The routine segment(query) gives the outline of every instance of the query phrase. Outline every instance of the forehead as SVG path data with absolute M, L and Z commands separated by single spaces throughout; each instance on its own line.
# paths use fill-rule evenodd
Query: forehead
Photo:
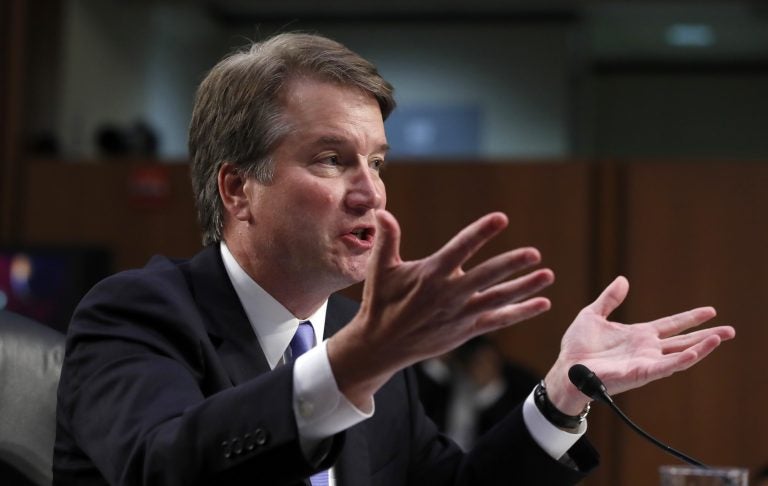
M 282 101 L 287 106 L 295 102 L 304 103 L 315 101 L 323 101 L 317 96 L 350 99 L 357 99 L 366 103 L 370 101 L 374 103 L 378 104 L 373 95 L 353 85 L 347 85 L 329 80 L 325 80 L 307 75 L 301 75 L 288 80 L 282 91 Z
M 383 119 L 379 105 L 373 95 L 353 86 L 346 86 L 335 83 L 308 78 L 299 78 L 289 82 L 282 94 L 284 114 L 295 128 L 305 129 L 309 126 L 325 127 L 329 128 L 334 125 L 351 127 L 356 126 L 364 126 L 368 129 L 380 129 L 383 134 Z

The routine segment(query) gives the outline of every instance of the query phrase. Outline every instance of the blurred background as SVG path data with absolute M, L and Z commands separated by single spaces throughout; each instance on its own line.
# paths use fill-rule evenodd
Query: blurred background
M 0 10 L 0 307 L 25 314 L 63 331 L 75 303 L 96 280 L 112 272 L 142 265 L 154 253 L 187 258 L 201 248 L 187 168 L 186 132 L 197 84 L 215 63 L 233 49 L 283 30 L 313 31 L 337 39 L 373 62 L 395 87 L 399 107 L 385 124 L 392 151 L 385 177 L 391 209 L 403 224 L 403 257 L 418 258 L 433 251 L 465 224 L 490 210 L 509 213 L 512 226 L 487 249 L 484 256 L 518 245 L 536 245 L 558 278 L 547 294 L 555 304 L 548 314 L 491 337 L 505 357 L 541 375 L 556 357 L 561 334 L 575 315 L 618 273 L 628 276 L 633 290 L 615 318 L 634 323 L 704 304 L 718 307 L 718 322 L 735 325 L 738 336 L 695 369 L 619 397 L 620 406 L 650 432 L 707 463 L 756 469 L 768 462 L 768 387 L 763 372 L 768 333 L 762 307 L 768 296 L 768 3 L 755 1 L 650 2 L 495 0 L 456 1 L 166 0 L 2 0 Z M 658 484 L 658 465 L 676 462 L 630 433 L 599 404 L 590 415 L 590 434 L 603 456 L 603 464 L 585 485 L 624 486 Z

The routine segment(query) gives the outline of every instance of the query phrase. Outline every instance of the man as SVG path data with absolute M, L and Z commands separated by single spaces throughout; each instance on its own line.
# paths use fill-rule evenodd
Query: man
M 633 327 L 607 321 L 608 314 L 623 301 L 629 286 L 623 277 L 613 282 L 594 303 L 581 312 L 563 337 L 561 353 L 537 394 L 515 409 L 467 454 L 440 435 L 419 404 L 410 364 L 444 353 L 475 336 L 530 318 L 549 309 L 549 300 L 534 295 L 553 281 L 552 271 L 540 269 L 515 277 L 541 260 L 533 247 L 508 251 L 467 270 L 462 266 L 479 248 L 508 224 L 504 214 L 491 213 L 465 228 L 436 253 L 419 261 L 402 261 L 399 255 L 400 231 L 396 219 L 384 209 L 387 195 L 379 175 L 388 149 L 382 121 L 394 107 L 391 86 L 378 75 L 374 66 L 334 41 L 304 34 L 283 34 L 223 60 L 207 75 L 198 92 L 190 130 L 193 184 L 207 248 L 188 262 L 156 257 L 143 269 L 119 274 L 95 286 L 73 315 L 60 387 L 54 470 L 55 484 L 250 484 L 289 485 L 327 482 L 343 485 L 572 484 L 596 465 L 596 455 L 583 438 L 588 399 L 567 382 L 567 369 L 578 361 L 592 368 L 615 394 L 693 365 L 735 332 L 726 326 L 674 336 L 715 316 L 713 308 L 701 308 Z M 333 293 L 365 278 L 360 308 Z M 303 354 L 298 343 L 306 338 L 319 344 Z

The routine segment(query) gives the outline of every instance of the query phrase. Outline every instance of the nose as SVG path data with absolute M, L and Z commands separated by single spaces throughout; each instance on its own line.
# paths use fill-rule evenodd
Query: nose
M 379 172 L 371 168 L 366 160 L 362 160 L 352 171 L 349 171 L 350 179 L 345 200 L 347 206 L 352 209 L 364 211 L 383 208 L 386 200 L 384 185 L 379 176 Z

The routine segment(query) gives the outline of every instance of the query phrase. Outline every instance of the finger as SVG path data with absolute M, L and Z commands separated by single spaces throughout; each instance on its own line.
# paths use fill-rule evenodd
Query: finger
M 472 337 L 494 331 L 534 317 L 550 309 L 551 305 L 550 301 L 543 297 L 538 297 L 518 303 L 506 306 L 481 314 L 474 323 L 472 333 Z
M 729 326 L 719 326 L 721 327 L 705 329 L 664 339 L 661 342 L 661 350 L 663 354 L 667 354 L 681 352 L 697 344 L 713 335 L 716 335 L 723 341 L 733 338 L 736 332 Z
M 376 222 L 376 230 L 374 247 L 371 255 L 372 265 L 373 269 L 387 268 L 402 262 L 400 255 L 400 244 L 401 232 L 398 222 L 392 214 L 385 210 L 378 210 L 375 212 Z
M 439 263 L 439 267 L 444 269 L 446 273 L 452 272 L 463 264 L 473 255 L 488 241 L 506 227 L 509 222 L 505 214 L 496 212 L 489 214 L 477 220 L 462 230 L 433 255 Z
M 659 337 L 664 338 L 676 335 L 690 328 L 700 325 L 716 316 L 716 312 L 714 308 L 710 307 L 701 307 L 673 315 L 661 318 L 648 323 L 650 325 L 656 328 Z
M 618 307 L 625 299 L 629 289 L 629 283 L 625 277 L 620 276 L 610 283 L 597 299 L 589 306 L 591 310 L 601 316 L 606 317 Z
M 457 284 L 458 292 L 472 293 L 478 291 L 482 291 L 495 284 L 505 280 L 525 269 L 537 264 L 542 260 L 538 249 L 528 247 L 513 250 L 491 258 L 467 271 Z
M 513 280 L 499 284 L 476 294 L 468 301 L 466 309 L 471 313 L 475 312 L 479 313 L 503 306 L 519 302 L 539 292 L 550 285 L 554 282 L 554 273 L 548 269 L 541 269 Z
M 654 376 L 650 380 L 668 376 L 676 372 L 686 370 L 703 359 L 719 346 L 722 341 L 718 335 L 712 335 L 681 352 L 667 355 L 665 359 L 660 362 L 658 367 L 654 370 Z

